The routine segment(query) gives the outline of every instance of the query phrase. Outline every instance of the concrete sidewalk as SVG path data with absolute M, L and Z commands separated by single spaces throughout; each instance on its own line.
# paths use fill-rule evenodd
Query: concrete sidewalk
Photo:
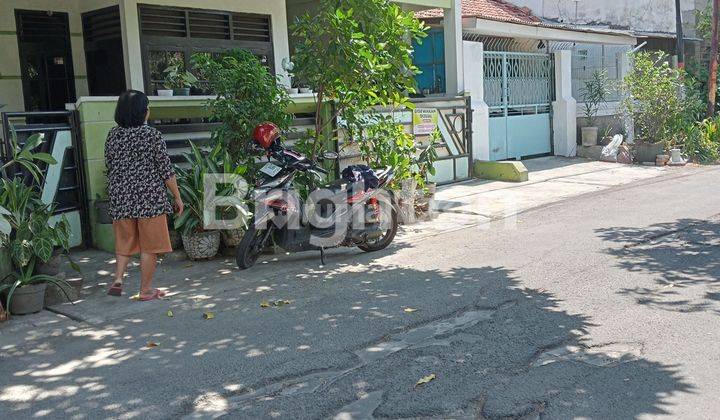
M 452 230 L 481 226 L 494 220 L 509 218 L 508 223 L 514 223 L 513 219 L 516 215 L 529 210 L 557 203 L 570 198 L 593 193 L 640 181 L 656 179 L 667 176 L 671 176 L 700 169 L 696 167 L 673 168 L 669 167 L 651 167 L 592 161 L 576 158 L 547 157 L 529 160 L 523 162 L 530 172 L 528 182 L 520 183 L 511 183 L 495 181 L 474 180 L 441 188 L 436 194 L 436 198 L 439 215 L 432 223 L 424 223 L 406 228 L 410 234 L 399 240 L 412 240 Z
M 529 182 L 518 184 L 476 180 L 441 188 L 436 195 L 439 212 L 433 220 L 402 227 L 396 240 L 401 246 L 410 247 L 426 238 L 452 231 L 482 226 L 494 220 L 506 219 L 509 224 L 515 223 L 514 216 L 528 210 L 557 203 L 576 196 L 598 192 L 626 184 L 703 170 L 695 167 L 677 168 L 646 167 L 587 161 L 580 159 L 542 158 L 524 162 L 531 172 Z M 83 270 L 84 286 L 81 300 L 74 305 L 67 304 L 59 305 L 35 315 L 14 317 L 11 322 L 0 324 L 1 350 L 6 350 L 48 337 L 68 334 L 84 325 L 99 325 L 110 321 L 138 318 L 138 304 L 156 312 L 158 307 L 131 301 L 128 297 L 136 292 L 136 281 L 129 281 L 124 299 L 111 298 L 104 294 L 112 278 L 114 255 L 99 251 L 89 250 L 76 253 L 75 258 Z M 249 275 L 254 283 L 263 278 L 276 278 L 280 275 L 318 269 L 319 256 L 309 253 L 265 256 L 252 271 L 238 272 L 233 258 L 219 258 L 212 261 L 199 262 L 164 260 L 157 271 L 156 286 L 167 290 L 173 304 L 167 303 L 168 308 L 211 310 L 214 296 L 226 295 L 230 290 L 241 295 L 258 291 L 247 289 L 242 279 Z M 351 264 L 360 252 L 354 249 L 339 249 L 328 252 L 328 264 Z M 138 277 L 138 263 L 134 262 L 129 272 L 132 279 Z

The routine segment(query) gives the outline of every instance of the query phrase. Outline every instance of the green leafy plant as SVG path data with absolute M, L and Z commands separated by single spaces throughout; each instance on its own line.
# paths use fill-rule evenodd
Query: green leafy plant
M 593 72 L 592 77 L 584 82 L 581 90 L 581 94 L 583 102 L 583 113 L 588 122 L 588 127 L 596 127 L 595 122 L 599 110 L 600 104 L 606 102 L 606 99 L 609 92 L 609 81 L 606 70 L 597 70 Z
M 181 59 L 175 57 L 170 60 L 169 65 L 163 70 L 164 80 L 164 86 L 169 89 L 173 89 L 188 88 L 196 86 L 198 83 L 198 78 L 186 69 L 184 64 Z
M 68 220 L 63 216 L 57 223 L 51 223 L 53 207 L 41 202 L 37 188 L 24 184 L 21 179 L 17 178 L 12 180 L 4 179 L 0 180 L 0 202 L 5 210 L 5 217 L 11 228 L 10 234 L 2 235 L 1 246 L 8 247 L 14 271 L 1 281 L 0 288 L 0 293 L 7 292 L 6 306 L 9 310 L 14 292 L 20 287 L 40 283 L 50 283 L 59 287 L 68 299 L 65 289 L 71 287 L 68 283 L 55 277 L 36 273 L 37 266 L 41 263 L 47 263 L 53 258 L 55 249 L 60 247 L 66 254 L 69 250 L 70 226 Z M 71 261 L 73 268 L 79 271 L 79 267 Z
M 368 121 L 365 129 L 358 139 L 357 143 L 363 160 L 372 168 L 392 167 L 395 173 L 394 185 L 406 179 L 414 178 L 413 165 L 417 150 L 414 137 L 405 131 L 403 125 L 396 122 L 390 117 L 379 117 L 373 121 Z
M 624 112 L 633 117 L 635 124 L 635 133 L 637 140 L 652 143 L 664 143 L 667 147 L 682 142 L 687 132 L 688 126 L 694 124 L 694 118 L 699 105 L 697 96 L 681 94 L 686 87 L 683 78 L 683 72 L 670 66 L 668 56 L 663 53 L 639 52 L 633 56 L 634 66 L 632 71 L 624 78 L 621 87 L 626 94 L 622 104 Z
M 295 68 L 293 76 L 307 84 L 317 95 L 314 143 L 309 157 L 314 158 L 323 144 L 337 139 L 337 133 L 327 133 L 326 129 L 336 116 L 341 116 L 351 139 L 363 131 L 363 114 L 372 107 L 389 105 L 413 107 L 407 95 L 416 91 L 415 75 L 420 71 L 413 63 L 412 44 L 414 40 L 420 42 L 426 35 L 426 27 L 410 12 L 405 12 L 391 0 L 321 0 L 316 15 L 307 14 L 299 18 L 291 29 L 291 36 L 298 40 L 293 58 Z M 324 119 L 323 110 L 326 101 L 333 101 L 334 115 Z
M 50 165 L 58 163 L 49 153 L 34 152 L 34 150 L 42 144 L 44 140 L 44 134 L 32 134 L 26 141 L 24 145 L 19 144 L 16 131 L 11 126 L 10 134 L 11 158 L 4 164 L 0 168 L 0 172 L 4 178 L 8 178 L 8 169 L 18 165 L 30 174 L 37 183 L 41 180 L 42 173 L 35 161 L 39 161 Z
M 3 178 L 8 179 L 8 170 L 14 167 L 21 167 L 31 175 L 35 181 L 39 183 L 42 175 L 42 173 L 35 161 L 40 161 L 49 164 L 57 164 L 56 160 L 50 154 L 44 153 L 35 153 L 34 150 L 43 143 L 44 134 L 34 134 L 29 137 L 23 146 L 19 144 L 16 131 L 10 126 L 10 149 L 11 155 L 9 160 L 0 167 L 0 174 Z M 0 205 L 0 235 L 9 236 L 12 231 L 12 227 L 7 217 L 11 213 L 5 208 Z
M 688 134 L 683 147 L 683 153 L 701 163 L 717 163 L 720 159 L 720 115 L 716 117 L 702 121 L 692 128 Z
M 194 67 L 206 77 L 212 91 L 219 96 L 208 102 L 210 113 L 213 119 L 221 123 L 220 127 L 213 132 L 213 139 L 223 144 L 233 158 L 247 167 L 249 180 L 254 180 L 258 168 L 251 150 L 251 133 L 258 124 L 268 121 L 275 123 L 283 132 L 288 130 L 294 118 L 287 110 L 291 102 L 285 89 L 278 85 L 278 80 L 250 51 L 237 49 L 217 56 L 206 54 L 197 54 L 193 56 Z
M 416 160 L 416 166 L 417 164 L 419 178 L 424 182 L 428 180 L 428 175 L 434 176 L 436 173 L 435 163 L 439 157 L 438 155 L 436 146 L 442 140 L 442 136 L 438 128 L 431 134 L 431 140 L 427 147 L 421 151 Z
M 175 222 L 175 229 L 183 234 L 188 235 L 204 231 L 205 211 L 217 211 L 216 216 L 223 218 L 238 214 L 247 219 L 250 215 L 245 206 L 245 197 L 238 197 L 232 185 L 223 185 L 217 188 L 217 196 L 229 201 L 228 205 L 218 206 L 214 203 L 205 203 L 205 175 L 212 174 L 246 175 L 247 166 L 237 164 L 222 144 L 216 144 L 209 153 L 205 153 L 193 143 L 191 143 L 191 151 L 186 154 L 187 167 L 179 166 L 175 168 L 180 193 L 185 206 L 184 212 Z

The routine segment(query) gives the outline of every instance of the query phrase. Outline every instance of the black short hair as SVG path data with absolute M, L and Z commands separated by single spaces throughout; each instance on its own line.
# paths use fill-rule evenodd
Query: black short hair
M 142 126 L 145 122 L 145 117 L 148 110 L 149 100 L 147 96 L 142 92 L 135 90 L 128 90 L 121 94 L 118 100 L 115 115 L 115 120 L 118 125 L 125 128 L 129 128 Z

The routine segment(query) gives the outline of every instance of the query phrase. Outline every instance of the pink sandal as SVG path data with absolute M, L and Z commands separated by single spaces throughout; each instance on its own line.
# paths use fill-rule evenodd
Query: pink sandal
M 107 293 L 110 296 L 121 297 L 122 295 L 122 283 L 114 283 L 110 288 Z
M 165 292 L 163 292 L 157 289 L 154 289 L 152 294 L 150 295 L 143 296 L 141 293 L 139 296 L 139 301 L 146 302 L 146 301 L 159 300 L 165 296 Z

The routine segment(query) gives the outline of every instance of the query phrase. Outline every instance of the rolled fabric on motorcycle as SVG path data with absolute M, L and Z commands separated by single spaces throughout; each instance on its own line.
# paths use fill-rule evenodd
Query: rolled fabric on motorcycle
M 367 191 L 371 189 L 377 189 L 381 182 L 375 172 L 368 165 L 350 165 L 342 171 L 342 177 L 350 183 L 354 184 L 362 182 L 364 186 L 364 190 Z

